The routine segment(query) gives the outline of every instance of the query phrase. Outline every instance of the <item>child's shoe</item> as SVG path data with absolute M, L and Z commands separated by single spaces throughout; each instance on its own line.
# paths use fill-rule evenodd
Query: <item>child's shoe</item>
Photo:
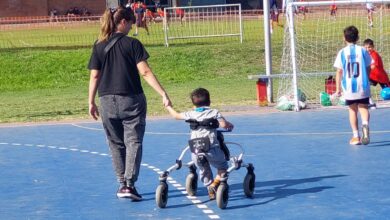
M 359 137 L 353 137 L 350 141 L 350 145 L 360 145 L 361 144 L 360 139 Z
M 216 198 L 216 194 L 218 187 L 220 183 L 219 179 L 216 179 L 213 181 L 214 182 L 210 184 L 207 189 L 208 189 L 209 199 L 211 200 L 215 200 Z
M 366 145 L 370 143 L 369 130 L 369 129 L 368 125 L 363 125 L 362 128 L 362 133 L 363 135 L 361 140 L 362 144 Z

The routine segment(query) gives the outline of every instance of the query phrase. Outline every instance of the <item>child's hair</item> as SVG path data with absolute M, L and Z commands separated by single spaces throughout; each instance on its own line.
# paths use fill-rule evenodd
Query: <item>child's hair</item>
M 374 45 L 374 41 L 373 40 L 368 38 L 369 39 L 366 39 L 364 40 L 363 45 L 368 45 L 373 47 Z
M 98 42 L 107 41 L 112 34 L 116 32 L 117 26 L 121 21 L 123 19 L 130 22 L 135 23 L 136 19 L 134 15 L 132 10 L 129 8 L 124 8 L 120 6 L 118 8 L 114 9 L 106 9 L 101 19 L 101 29 L 99 37 Z
M 191 94 L 190 97 L 194 106 L 198 107 L 205 106 L 209 106 L 210 104 L 210 96 L 209 91 L 203 88 L 198 88 L 191 92 Z
M 344 29 L 344 36 L 346 41 L 350 43 L 356 43 L 358 41 L 359 37 L 359 33 L 358 29 L 354 26 L 349 26 Z

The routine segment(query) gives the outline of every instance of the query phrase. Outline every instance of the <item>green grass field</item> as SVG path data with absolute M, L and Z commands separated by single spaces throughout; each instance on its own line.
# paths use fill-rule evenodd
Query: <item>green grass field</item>
M 87 92 L 89 73 L 86 68 L 92 48 L 64 49 L 26 48 L 28 49 L 6 50 L 0 51 L 0 122 L 20 122 L 87 118 Z M 188 96 L 191 90 L 200 86 L 208 88 L 212 94 L 213 106 L 219 106 L 256 105 L 255 82 L 247 79 L 247 75 L 264 72 L 263 50 L 259 43 L 255 46 L 251 43 L 244 43 L 233 42 L 225 44 L 209 45 L 201 44 L 188 46 L 181 44 L 167 48 L 163 46 L 150 46 L 146 47 L 151 56 L 149 62 L 153 70 L 170 95 L 175 106 L 180 110 L 185 110 L 191 107 Z M 147 85 L 143 85 L 148 99 L 148 111 L 150 115 L 162 115 L 166 113 L 162 106 L 160 99 Z
M 39 121 L 88 118 L 87 91 L 88 87 L 89 73 L 86 67 L 91 53 L 91 47 L 98 34 L 99 27 L 96 22 L 85 22 L 77 25 L 71 24 L 59 24 L 49 27 L 22 26 L 14 29 L 0 29 L 0 88 L 0 122 L 16 122 Z M 174 105 L 180 110 L 186 110 L 192 107 L 187 96 L 193 89 L 201 86 L 211 90 L 213 106 L 220 108 L 248 105 L 256 106 L 256 95 L 255 82 L 247 79 L 247 75 L 265 73 L 263 19 L 259 19 L 244 20 L 244 42 L 240 45 L 238 37 L 224 38 L 210 38 L 190 40 L 175 40 L 170 43 L 170 47 L 164 47 L 164 38 L 161 24 L 155 24 L 151 26 L 151 33 L 148 37 L 142 28 L 138 37 L 145 45 L 150 55 L 149 63 L 157 76 L 170 95 Z M 336 20 L 329 32 L 325 28 L 330 23 L 314 21 L 309 15 L 303 23 L 307 25 L 305 31 L 299 32 L 300 38 L 299 43 L 310 49 L 306 52 L 299 52 L 302 60 L 312 60 L 300 63 L 302 69 L 309 72 L 312 67 L 332 70 L 333 60 L 338 50 L 343 46 L 342 37 L 342 30 L 349 22 L 347 18 Z M 283 50 L 283 28 L 277 27 L 272 35 L 272 47 L 273 73 L 282 73 L 281 65 Z M 148 99 L 148 109 L 149 115 L 166 115 L 160 99 L 148 86 L 144 85 L 146 95 Z M 382 32 L 362 28 L 362 37 L 371 36 L 376 40 L 383 36 L 388 36 L 390 32 L 387 25 Z M 388 54 L 390 42 L 385 38 L 383 47 Z M 323 86 L 321 77 L 318 82 L 308 81 L 309 85 L 318 84 L 319 88 Z M 362 17 L 359 26 L 366 21 Z M 277 91 L 277 84 L 274 88 L 274 95 Z M 318 96 L 314 93 L 307 96 Z M 388 15 L 385 19 L 386 25 L 388 20 Z M 323 36 L 327 34 L 332 34 L 332 36 Z M 321 51 L 317 55 L 314 51 Z

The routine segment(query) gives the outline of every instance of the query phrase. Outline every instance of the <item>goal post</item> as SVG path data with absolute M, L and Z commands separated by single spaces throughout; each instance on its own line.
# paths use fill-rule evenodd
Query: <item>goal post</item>
M 168 7 L 164 8 L 163 28 L 164 30 L 165 45 L 168 46 L 170 41 L 181 39 L 195 39 L 204 38 L 227 37 L 237 37 L 242 44 L 243 38 L 243 33 L 241 9 L 241 4 L 226 4 L 222 5 L 189 6 L 183 7 Z
M 381 54 L 386 69 L 390 69 L 390 9 L 384 6 L 390 4 L 390 0 L 343 0 L 294 2 L 290 0 L 286 6 L 286 26 L 284 32 L 283 53 L 281 61 L 281 73 L 279 79 L 277 94 L 278 98 L 284 95 L 293 95 L 295 111 L 299 111 L 299 100 L 300 92 L 305 93 L 308 104 L 320 105 L 320 100 L 319 96 L 320 92 L 325 91 L 325 79 L 329 76 L 334 76 L 336 71 L 333 67 L 337 52 L 345 46 L 343 39 L 343 29 L 348 26 L 353 25 L 357 27 L 359 31 L 359 46 L 367 38 L 373 39 L 375 45 L 375 49 Z M 366 8 L 366 3 L 371 3 L 375 5 L 372 25 L 368 21 L 368 12 Z M 330 8 L 333 4 L 337 6 L 337 12 L 335 16 L 331 15 Z M 304 15 L 297 13 L 296 8 L 300 9 L 304 7 L 309 11 Z

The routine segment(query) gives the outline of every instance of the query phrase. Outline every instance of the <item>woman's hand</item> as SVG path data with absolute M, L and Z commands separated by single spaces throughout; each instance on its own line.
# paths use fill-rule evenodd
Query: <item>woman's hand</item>
M 97 120 L 99 116 L 99 113 L 98 108 L 95 103 L 93 103 L 89 105 L 89 115 L 95 120 Z

